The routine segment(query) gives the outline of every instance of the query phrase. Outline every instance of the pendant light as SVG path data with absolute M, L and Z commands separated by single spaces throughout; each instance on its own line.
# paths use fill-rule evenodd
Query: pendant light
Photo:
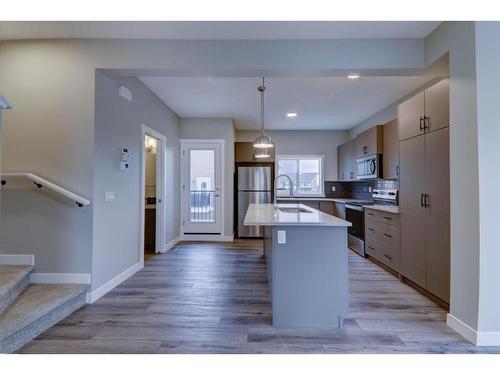
M 257 159 L 262 159 L 269 158 L 270 156 L 268 149 L 262 148 L 257 148 L 254 154 L 254 157 Z
M 263 76 L 262 81 L 262 85 L 257 88 L 260 93 L 261 97 L 261 132 L 254 142 L 254 147 L 258 149 L 269 149 L 275 147 L 270 137 L 264 133 L 264 101 L 265 81 Z M 267 153 L 263 153 L 261 151 L 259 158 L 263 158 L 271 156 Z M 256 153 L 255 157 L 258 157 Z M 263 155 L 267 154 L 267 156 Z

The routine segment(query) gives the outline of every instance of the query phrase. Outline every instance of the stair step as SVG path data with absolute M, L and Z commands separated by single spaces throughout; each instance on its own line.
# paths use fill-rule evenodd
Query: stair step
M 0 353 L 9 353 L 13 352 L 85 304 L 85 296 L 88 285 L 74 284 L 31 284 L 20 294 L 0 316 Z
M 29 278 L 28 276 L 34 267 L 30 266 L 0 265 L 0 313 L 7 308 L 12 301 L 18 296 L 29 283 Z

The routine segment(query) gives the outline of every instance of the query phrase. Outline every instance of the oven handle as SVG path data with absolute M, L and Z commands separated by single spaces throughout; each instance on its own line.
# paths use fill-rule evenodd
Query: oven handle
M 364 210 L 362 206 L 353 205 L 347 204 L 345 204 L 345 208 L 348 209 L 357 210 L 355 211 L 363 212 Z

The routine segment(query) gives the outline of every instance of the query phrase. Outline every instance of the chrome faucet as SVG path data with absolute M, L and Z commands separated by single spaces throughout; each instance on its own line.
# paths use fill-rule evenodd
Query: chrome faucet
M 277 176 L 276 177 L 274 183 L 274 204 L 275 210 L 277 207 L 277 189 L 278 191 L 277 184 L 278 180 L 280 177 L 284 177 L 288 179 L 289 183 L 290 198 L 291 196 L 293 199 L 293 184 L 292 180 L 288 175 L 282 174 Z

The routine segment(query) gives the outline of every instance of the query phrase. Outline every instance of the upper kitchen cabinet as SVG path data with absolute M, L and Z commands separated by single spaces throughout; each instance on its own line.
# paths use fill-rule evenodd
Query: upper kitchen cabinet
M 377 125 L 357 135 L 355 144 L 356 150 L 355 157 L 357 158 L 365 156 L 383 152 L 383 125 Z
M 399 139 L 403 140 L 428 132 L 440 129 L 449 126 L 449 80 L 445 79 L 423 91 L 402 103 L 398 107 L 399 133 Z
M 356 149 L 355 140 L 352 140 L 337 147 L 337 152 L 338 174 L 338 181 L 351 181 L 356 180 L 356 158 L 354 154 Z
M 399 134 L 399 140 L 404 140 L 424 133 L 423 124 L 423 119 L 425 108 L 425 95 L 423 91 L 411 98 L 400 104 L 399 103 L 398 110 Z
M 425 90 L 425 127 L 427 132 L 438 130 L 449 126 L 449 79 L 445 79 Z
M 394 119 L 383 126 L 383 177 L 386 179 L 399 179 L 399 147 L 398 124 L 398 120 Z

